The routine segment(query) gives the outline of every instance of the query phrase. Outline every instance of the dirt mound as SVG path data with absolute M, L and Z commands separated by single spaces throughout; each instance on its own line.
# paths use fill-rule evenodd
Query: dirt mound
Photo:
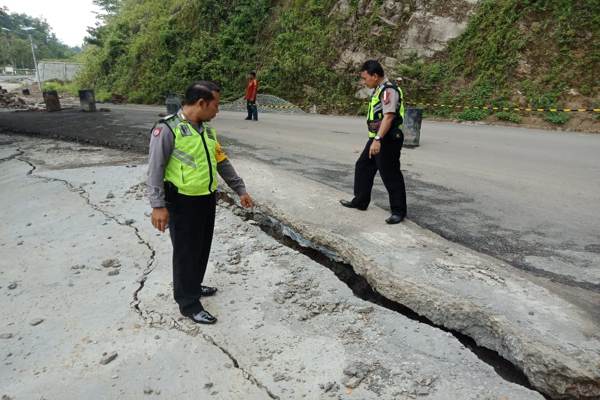
M 16 92 L 8 92 L 4 89 L 0 89 L 0 108 L 3 108 L 15 110 L 35 110 L 44 109 L 44 105 L 28 100 L 25 96 L 21 96 Z

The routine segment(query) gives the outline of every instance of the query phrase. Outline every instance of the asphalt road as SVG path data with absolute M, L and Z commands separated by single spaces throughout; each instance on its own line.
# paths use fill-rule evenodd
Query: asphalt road
M 569 285 L 600 291 L 600 135 L 564 133 L 506 127 L 435 122 L 424 122 L 422 129 L 421 147 L 413 149 L 404 149 L 401 158 L 407 184 L 410 219 L 451 240 L 507 261 L 515 266 Z M 351 199 L 353 176 L 353 165 L 366 140 L 364 122 L 361 118 L 264 114 L 259 122 L 244 121 L 242 114 L 222 113 L 214 122 L 230 151 L 241 156 L 250 156 L 346 191 Z M 376 204 L 387 209 L 388 201 L 384 187 L 378 178 L 374 200 Z M 356 216 L 370 218 L 367 214 Z
M 600 135 L 547 131 L 495 126 L 428 122 L 423 123 L 421 147 L 403 150 L 401 160 L 407 184 L 410 219 L 448 239 L 501 259 L 536 276 L 589 293 L 597 300 L 600 293 Z M 213 123 L 232 158 L 251 157 L 346 191 L 351 198 L 354 163 L 366 139 L 364 122 L 361 118 L 306 115 L 261 114 L 258 122 L 243 121 L 243 113 L 221 112 Z M 138 106 L 108 106 L 112 112 L 89 114 L 75 112 L 23 114 L 17 116 L 0 113 L 0 126 L 7 130 L 26 132 L 41 132 L 46 135 L 144 151 L 147 145 L 147 131 L 164 107 Z M 378 177 L 373 198 L 376 205 L 387 208 L 387 195 Z M 357 214 L 357 218 L 370 218 L 367 214 Z

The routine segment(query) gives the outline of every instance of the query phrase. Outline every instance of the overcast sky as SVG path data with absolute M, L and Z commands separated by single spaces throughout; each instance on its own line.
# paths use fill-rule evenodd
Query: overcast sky
M 6 6 L 10 13 L 23 13 L 38 18 L 45 19 L 59 40 L 70 46 L 81 46 L 87 33 L 86 28 L 95 25 L 96 16 L 93 12 L 99 10 L 93 5 L 92 0 L 0 0 L 0 6 Z

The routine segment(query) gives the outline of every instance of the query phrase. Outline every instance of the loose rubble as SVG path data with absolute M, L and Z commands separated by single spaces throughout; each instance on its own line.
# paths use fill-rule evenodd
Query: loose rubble
M 118 357 L 118 353 L 116 352 L 109 353 L 111 354 L 104 353 L 102 359 L 101 357 L 100 364 L 103 365 L 107 365 Z
M 28 100 L 14 92 L 7 92 L 5 93 L 0 93 L 0 108 L 5 108 L 19 110 L 38 111 L 42 111 L 46 109 L 43 103 L 34 103 Z
M 36 326 L 42 323 L 43 321 L 44 323 L 44 319 L 40 318 L 37 318 L 33 320 L 28 323 L 32 326 Z

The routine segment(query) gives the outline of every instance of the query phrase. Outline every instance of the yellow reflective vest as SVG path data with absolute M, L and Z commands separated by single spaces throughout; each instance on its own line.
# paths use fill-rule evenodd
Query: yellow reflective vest
M 381 97 L 384 91 L 389 88 L 396 90 L 399 94 L 399 104 L 396 110 L 396 116 L 391 128 L 393 130 L 399 130 L 403 122 L 405 114 L 402 89 L 393 84 L 388 82 L 376 88 L 370 100 L 367 116 L 367 124 L 370 138 L 374 138 L 377 134 L 379 125 L 383 119 L 383 106 Z
M 173 183 L 178 189 L 178 193 L 190 196 L 209 195 L 217 190 L 217 163 L 226 158 L 218 143 L 215 129 L 204 124 L 200 132 L 193 127 L 191 123 L 185 120 L 178 115 L 173 115 L 161 121 L 169 126 L 174 135 L 174 148 L 166 167 L 164 180 Z

